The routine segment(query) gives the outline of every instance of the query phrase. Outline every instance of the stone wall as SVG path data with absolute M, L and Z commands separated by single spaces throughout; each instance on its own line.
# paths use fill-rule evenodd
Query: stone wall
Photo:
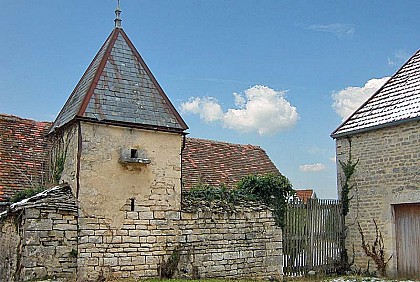
M 135 211 L 131 211 L 130 203 L 127 203 L 122 229 L 114 229 L 109 220 L 92 217 L 80 219 L 79 246 L 79 281 L 94 280 L 100 278 L 136 278 L 159 277 L 163 263 L 168 259 L 176 248 L 180 251 L 181 257 L 175 276 L 186 277 L 216 277 L 279 278 L 282 273 L 282 260 L 281 229 L 276 227 L 270 211 L 245 209 L 235 213 L 229 213 L 161 211 L 154 207 L 136 206 Z
M 389 274 L 396 274 L 396 256 L 395 227 L 393 215 L 393 205 L 404 203 L 420 203 L 420 122 L 416 121 L 357 134 L 351 136 L 351 152 L 353 161 L 359 160 L 354 177 L 350 183 L 355 185 L 349 196 L 354 198 L 350 201 L 350 211 L 347 218 L 348 231 L 347 244 L 350 258 L 352 246 L 354 243 L 356 259 L 354 267 L 366 270 L 368 259 L 361 247 L 361 238 L 357 226 L 359 221 L 365 234 L 366 241 L 372 243 L 375 238 L 375 231 L 372 219 L 376 219 L 379 228 L 383 235 L 385 247 L 386 258 L 393 254 L 393 257 L 389 263 Z M 347 138 L 336 139 L 337 161 L 347 161 L 350 150 L 350 144 Z M 344 178 L 338 165 L 338 183 L 339 189 Z M 375 270 L 375 264 L 370 260 L 371 271 Z
M 181 212 L 181 163 L 182 135 L 178 134 L 81 122 L 68 130 L 71 136 L 62 180 L 69 181 L 74 194 L 78 196 L 78 226 L 77 277 L 79 281 L 94 281 L 100 278 L 138 278 L 159 277 L 161 267 L 176 248 L 181 248 L 184 265 L 182 275 L 192 275 L 192 268 L 195 276 L 212 277 L 220 276 L 233 277 L 276 277 L 280 275 L 281 263 L 281 238 L 280 229 L 276 228 L 270 212 L 264 211 L 243 210 L 241 213 L 223 214 L 185 213 Z M 121 162 L 121 157 L 124 150 L 141 152 L 150 162 L 142 163 Z
M 20 244 L 21 238 L 19 234 L 18 224 L 17 219 L 17 215 L 13 216 L 4 217 L 0 218 L 0 281 L 15 281 L 15 275 L 17 268 L 18 256 L 17 251 Z
M 53 188 L 27 200 L 12 205 L 9 211 L 2 214 L 0 218 L 0 228 L 1 232 L 0 243 L 0 281 L 24 281 L 37 278 L 54 277 L 74 278 L 76 274 L 77 260 L 77 208 L 69 186 Z
M 266 210 L 257 211 L 249 209 L 245 209 L 235 213 L 214 213 L 207 211 L 200 211 L 192 213 L 182 213 L 180 249 L 182 253 L 178 275 L 182 277 L 194 278 L 205 277 L 233 278 L 278 279 L 282 276 L 282 242 L 281 229 L 275 225 L 271 212 Z

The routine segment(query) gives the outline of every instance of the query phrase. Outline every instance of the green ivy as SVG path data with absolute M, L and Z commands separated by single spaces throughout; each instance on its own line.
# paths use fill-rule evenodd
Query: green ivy
M 273 209 L 274 218 L 278 226 L 283 228 L 285 224 L 284 216 L 287 208 L 287 202 L 295 192 L 292 188 L 292 185 L 286 176 L 280 175 L 267 174 L 265 175 L 250 175 L 243 178 L 238 184 L 238 188 L 243 194 L 252 195 L 268 206 Z
M 245 177 L 239 181 L 235 189 L 229 189 L 224 186 L 218 187 L 214 187 L 209 185 L 201 184 L 184 193 L 184 197 L 190 200 L 197 201 L 203 200 L 210 202 L 220 201 L 229 205 L 236 205 L 242 202 L 259 202 L 264 204 L 273 209 L 273 213 L 277 226 L 284 227 L 284 216 L 288 199 L 295 193 L 290 182 L 285 176 L 281 175 L 265 174 L 267 175 L 250 175 Z
M 349 143 L 349 155 L 348 160 L 344 162 L 344 161 L 339 160 L 339 163 L 343 172 L 344 176 L 344 180 L 342 184 L 341 191 L 342 214 L 344 217 L 348 214 L 349 210 L 349 203 L 352 198 L 349 198 L 349 194 L 350 190 L 354 188 L 354 185 L 350 185 L 349 182 L 356 170 L 356 166 L 358 165 L 359 159 L 355 162 L 352 160 L 351 145 L 351 139 L 348 139 Z

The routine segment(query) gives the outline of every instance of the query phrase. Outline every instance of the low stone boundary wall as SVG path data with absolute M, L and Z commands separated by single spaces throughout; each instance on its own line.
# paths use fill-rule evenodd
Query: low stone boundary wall
M 181 256 L 178 275 L 192 278 L 211 277 L 235 278 L 239 277 L 260 279 L 279 278 L 282 274 L 282 256 L 281 229 L 275 225 L 270 211 L 257 211 L 244 209 L 238 212 L 230 213 L 214 213 L 207 211 L 201 211 L 189 213 L 182 212 L 180 225 L 181 233 Z
M 135 211 L 123 210 L 124 218 L 119 227 L 111 225 L 109 219 L 82 216 L 69 186 L 53 188 L 35 196 L 11 206 L 9 210 L 0 214 L 0 281 L 20 281 L 50 277 L 64 278 L 69 280 L 88 281 L 96 281 L 100 278 L 136 278 L 159 277 L 167 261 L 174 258 L 175 251 L 179 254 L 172 274 L 177 277 L 198 278 L 222 277 L 227 278 L 256 278 L 270 279 L 279 278 L 282 274 L 282 239 L 281 229 L 275 225 L 271 212 L 264 207 L 257 208 L 239 207 L 234 211 L 194 211 L 154 210 L 156 206 L 138 206 Z
M 45 277 L 53 277 L 74 278 L 76 274 L 77 262 L 77 206 L 73 198 L 69 187 L 52 188 L 54 196 L 50 195 L 50 189 L 30 199 L 11 206 L 10 210 L 0 214 L 0 281 L 23 281 Z

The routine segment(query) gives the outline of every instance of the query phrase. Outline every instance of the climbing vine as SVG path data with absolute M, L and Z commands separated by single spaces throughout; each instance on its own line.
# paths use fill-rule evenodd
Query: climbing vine
M 350 180 L 355 172 L 356 171 L 356 167 L 359 161 L 359 158 L 355 163 L 352 159 L 351 150 L 351 141 L 349 138 L 349 156 L 348 160 L 344 162 L 344 161 L 339 160 L 339 163 L 343 173 L 344 177 L 344 181 L 342 182 L 341 191 L 342 214 L 344 216 L 348 215 L 349 209 L 349 204 L 353 197 L 349 197 L 349 194 L 350 190 L 354 188 L 354 184 L 350 185 Z
M 74 130 L 68 130 L 60 133 L 56 133 L 52 138 L 52 148 L 50 152 L 50 182 L 53 184 L 59 184 L 64 168 L 65 163 L 69 146 L 71 139 L 74 134 Z
M 285 176 L 281 175 L 265 174 L 267 175 L 250 175 L 243 178 L 239 181 L 235 189 L 229 189 L 224 186 L 219 187 L 215 187 L 208 185 L 200 184 L 189 191 L 184 193 L 184 201 L 188 202 L 191 204 L 203 202 L 217 203 L 217 205 L 228 209 L 240 205 L 245 205 L 248 203 L 258 203 L 266 205 L 272 209 L 276 224 L 280 227 L 284 227 L 284 217 L 287 202 L 295 193 L 290 182 Z
M 359 158 L 357 161 L 353 161 L 352 156 L 352 147 L 351 140 L 352 139 L 348 138 L 349 146 L 349 150 L 348 157 L 347 161 L 343 161 L 339 160 L 340 167 L 344 176 L 344 180 L 342 180 L 341 187 L 340 199 L 341 205 L 341 235 L 340 237 L 341 253 L 339 266 L 337 270 L 338 274 L 342 274 L 350 270 L 351 263 L 349 263 L 348 254 L 346 246 L 346 238 L 347 232 L 346 221 L 346 217 L 349 211 L 349 204 L 353 197 L 349 197 L 350 191 L 354 188 L 354 184 L 350 184 L 351 179 L 356 171 L 356 167 L 359 162 Z

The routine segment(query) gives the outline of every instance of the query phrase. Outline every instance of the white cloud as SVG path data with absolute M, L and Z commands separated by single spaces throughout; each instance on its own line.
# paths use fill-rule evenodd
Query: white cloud
M 315 172 L 322 171 L 326 169 L 326 166 L 324 164 L 320 163 L 314 163 L 316 164 L 311 164 L 299 165 L 299 170 L 303 172 Z
M 342 118 L 344 120 L 349 116 L 356 110 L 384 84 L 390 77 L 385 77 L 378 79 L 372 79 L 366 82 L 366 84 L 362 87 L 348 87 L 332 94 L 332 97 L 334 101 L 332 105 L 333 108 Z
M 210 97 L 202 98 L 190 98 L 189 101 L 181 104 L 181 112 L 188 113 L 199 114 L 200 118 L 207 122 L 220 121 L 225 128 L 229 128 L 241 132 L 257 132 L 261 135 L 268 134 L 273 134 L 285 129 L 289 128 L 295 125 L 299 117 L 297 109 L 288 102 L 285 98 L 285 91 L 276 91 L 266 86 L 256 85 L 246 90 L 243 94 L 233 93 L 234 97 L 234 101 L 237 108 L 233 108 L 223 112 L 220 105 L 216 99 Z
M 329 158 L 330 161 L 334 163 L 336 163 L 336 156 L 333 156 Z
M 355 29 L 353 25 L 347 24 L 338 23 L 335 23 L 331 24 L 326 24 L 328 25 L 320 24 L 313 24 L 307 27 L 307 29 L 320 32 L 325 32 L 332 33 L 339 37 L 339 38 L 352 36 L 355 32 Z
M 239 107 L 243 107 L 246 103 L 246 102 L 245 98 L 241 95 L 237 93 L 233 93 L 235 100 L 235 105 Z
M 201 119 L 202 119 L 206 122 L 211 122 L 219 120 L 223 118 L 223 112 L 221 107 L 217 100 L 211 97 L 206 97 L 202 98 L 196 97 L 192 97 L 186 102 L 181 104 L 181 112 L 190 112 L 195 114 L 199 114 Z

